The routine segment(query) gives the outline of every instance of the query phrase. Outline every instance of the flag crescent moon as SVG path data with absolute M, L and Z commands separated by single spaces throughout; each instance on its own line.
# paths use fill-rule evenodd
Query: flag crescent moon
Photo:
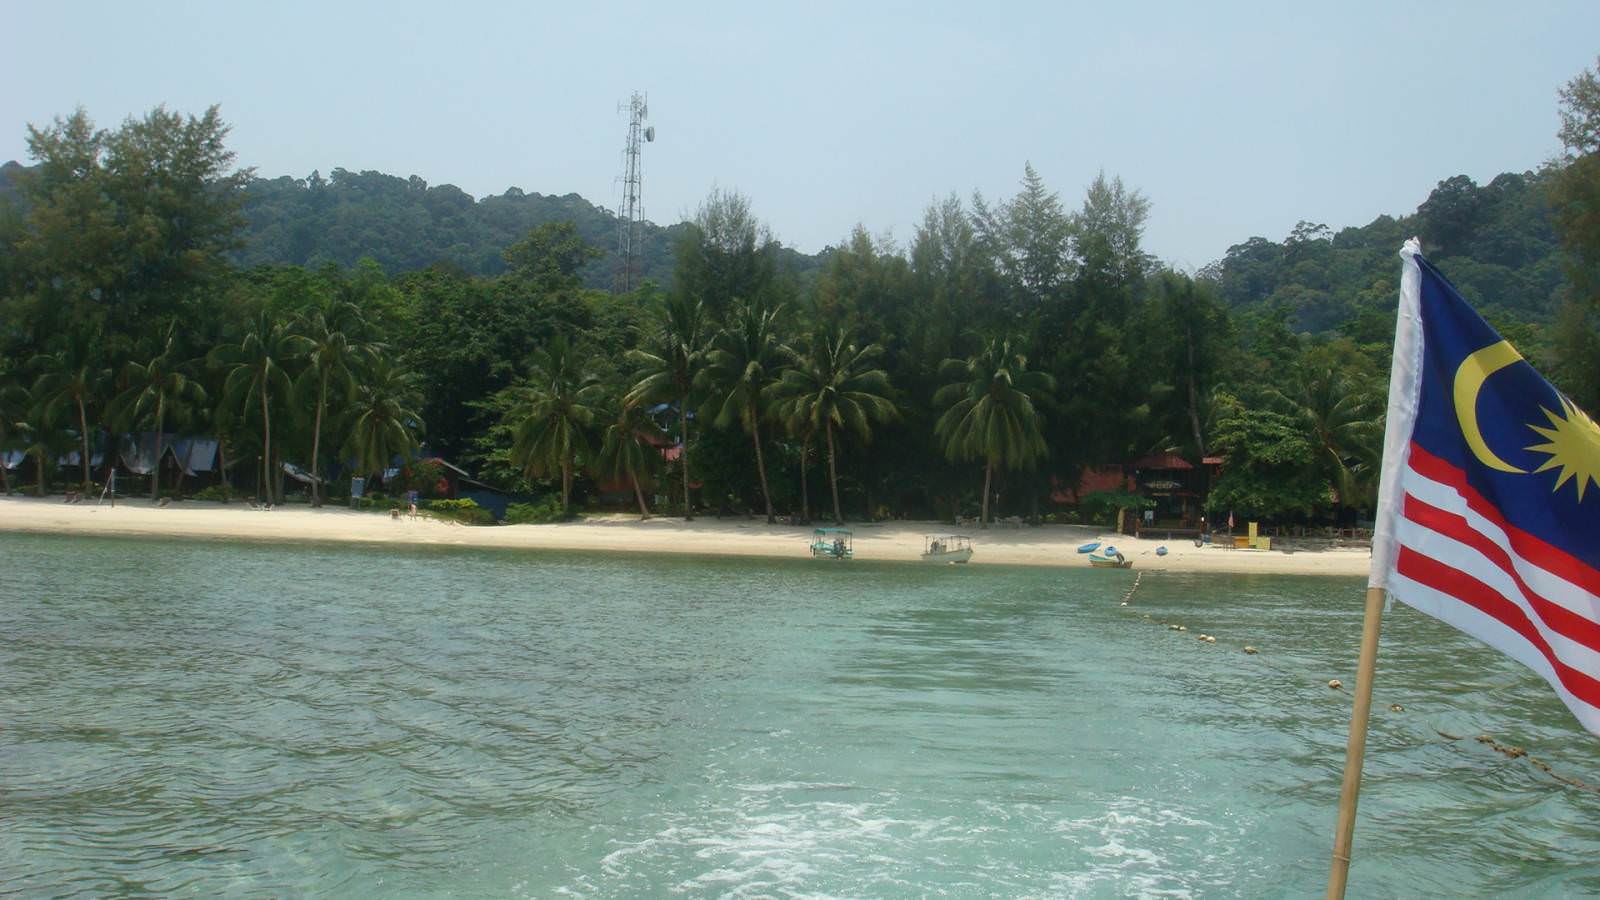
M 1459 366 L 1454 377 L 1453 390 L 1454 408 L 1464 436 L 1472 452 L 1483 465 L 1502 472 L 1525 474 L 1525 470 L 1513 466 L 1497 456 L 1485 441 L 1478 424 L 1477 399 L 1485 381 L 1496 372 L 1522 359 L 1521 355 L 1505 340 L 1473 352 Z

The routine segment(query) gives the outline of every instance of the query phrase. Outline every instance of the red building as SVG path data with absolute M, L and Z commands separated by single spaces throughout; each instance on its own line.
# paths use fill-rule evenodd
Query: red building
M 1069 487 L 1059 479 L 1052 478 L 1052 502 L 1075 508 L 1085 495 L 1100 492 L 1135 494 L 1153 503 L 1148 509 L 1125 524 L 1128 531 L 1135 533 L 1141 528 L 1170 532 L 1199 531 L 1204 513 L 1205 500 L 1223 462 L 1222 457 L 1207 456 L 1197 465 L 1174 453 L 1157 453 L 1144 456 L 1124 464 L 1104 464 L 1087 468 L 1080 474 L 1077 484 Z

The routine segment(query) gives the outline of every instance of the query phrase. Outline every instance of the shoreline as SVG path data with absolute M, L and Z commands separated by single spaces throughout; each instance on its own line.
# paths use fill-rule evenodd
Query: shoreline
M 806 559 L 812 526 L 767 525 L 759 519 L 696 519 L 656 518 L 641 522 L 636 515 L 600 514 L 565 523 L 535 525 L 467 526 L 430 518 L 393 520 L 386 514 L 329 506 L 319 510 L 297 505 L 266 512 L 250 509 L 241 502 L 180 501 L 162 509 L 143 499 L 122 500 L 117 506 L 62 502 L 61 497 L 0 497 L 0 532 L 97 536 L 123 536 L 293 542 L 617 552 L 789 559 Z M 968 529 L 977 550 L 971 563 L 1088 569 L 1088 560 L 1075 549 L 1088 541 L 1113 542 L 1134 564 L 1133 571 L 1204 573 L 1365 576 L 1371 555 L 1367 548 L 1344 548 L 1256 551 L 1194 546 L 1192 540 L 1159 541 L 1118 535 L 1086 526 L 1048 525 L 1039 527 Z M 846 524 L 854 530 L 856 560 L 919 562 L 925 535 L 953 532 L 947 523 L 896 521 Z M 1154 554 L 1159 545 L 1169 548 L 1165 557 Z

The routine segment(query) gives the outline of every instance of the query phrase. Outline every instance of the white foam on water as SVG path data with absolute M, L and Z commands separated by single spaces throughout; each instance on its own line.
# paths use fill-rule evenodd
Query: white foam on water
M 976 817 L 905 814 L 906 798 L 876 791 L 857 801 L 831 799 L 849 786 L 797 781 L 730 785 L 733 795 L 725 800 L 669 813 L 651 832 L 618 846 L 604 857 L 598 873 L 571 886 L 573 895 L 618 895 L 650 883 L 676 894 L 733 896 L 869 896 L 910 891 L 927 895 L 995 893 L 1013 896 L 1124 896 L 1185 898 L 1237 887 L 1232 859 L 1244 835 L 1229 815 L 1214 821 L 1203 812 L 1161 799 L 1114 797 L 1064 816 L 1060 806 L 984 801 Z M 829 800 L 806 799 L 816 789 L 830 791 Z
M 818 881 L 853 871 L 862 873 L 856 883 L 833 888 L 855 895 L 896 887 L 913 887 L 891 871 L 907 865 L 906 849 L 950 826 L 949 819 L 915 819 L 891 814 L 897 798 L 854 801 L 800 799 L 812 791 L 860 791 L 845 784 L 798 782 L 746 783 L 731 786 L 737 793 L 730 804 L 671 814 L 671 820 L 648 836 L 620 845 L 601 860 L 602 884 L 574 885 L 575 893 L 613 892 L 624 884 L 651 883 L 670 884 L 672 893 L 715 893 L 722 896 L 820 895 Z
M 661 842 L 662 838 L 658 836 L 645 839 L 618 849 L 604 856 L 601 861 L 602 871 L 609 875 L 615 875 L 622 874 L 620 870 L 622 865 L 631 857 L 646 854 Z
M 1109 893 L 1146 897 L 1192 897 L 1198 889 L 1225 886 L 1230 869 L 1225 860 L 1198 848 L 1214 846 L 1224 827 L 1184 811 L 1137 798 L 1127 797 L 1111 800 L 1100 814 L 1055 822 L 1054 831 L 1075 841 L 1092 863 L 1075 871 L 1055 873 L 1051 879 L 1067 895 Z M 1217 875 L 1213 877 L 1197 865 L 1202 861 Z
M 807 790 L 857 790 L 856 786 L 838 783 L 818 782 L 786 781 L 784 782 L 741 784 L 731 786 L 733 790 L 748 793 L 764 794 L 778 792 L 787 792 Z

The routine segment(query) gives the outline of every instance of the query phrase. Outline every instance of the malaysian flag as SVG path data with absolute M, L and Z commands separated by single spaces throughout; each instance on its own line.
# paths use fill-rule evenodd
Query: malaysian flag
M 1509 343 L 1487 325 L 1410 241 L 1406 246 L 1370 584 L 1404 603 L 1472 635 L 1523 663 L 1547 680 L 1587 730 L 1600 734 L 1600 427 L 1534 370 Z

